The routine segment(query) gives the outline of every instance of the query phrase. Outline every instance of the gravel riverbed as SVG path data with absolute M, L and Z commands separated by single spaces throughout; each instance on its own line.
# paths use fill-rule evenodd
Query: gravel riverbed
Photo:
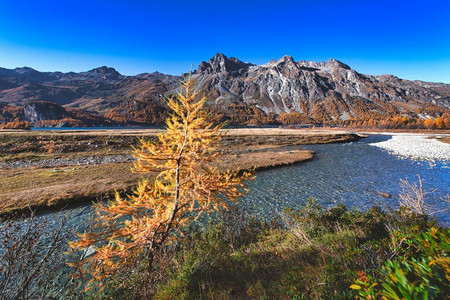
M 385 149 L 395 155 L 402 157 L 416 160 L 437 161 L 450 161 L 450 145 L 432 138 L 433 135 L 426 134 L 386 133 L 386 135 L 391 135 L 392 138 L 383 142 L 373 143 L 370 145 Z M 443 136 L 449 136 L 448 134 Z
M 0 163 L 0 168 L 21 168 L 38 166 L 41 167 L 52 167 L 68 165 L 78 165 L 101 164 L 112 163 L 129 162 L 135 159 L 130 155 L 123 155 L 94 156 L 75 158 L 61 158 L 47 159 L 32 161 L 20 161 L 6 162 Z

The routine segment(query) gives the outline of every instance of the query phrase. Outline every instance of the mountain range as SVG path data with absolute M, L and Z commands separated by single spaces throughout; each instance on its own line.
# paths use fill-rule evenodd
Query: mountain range
M 296 61 L 289 55 L 262 65 L 251 64 L 222 54 L 217 54 L 207 62 L 203 61 L 193 73 L 192 77 L 208 98 L 207 106 L 216 121 L 228 120 L 232 124 L 250 124 L 337 123 L 352 120 L 380 120 L 396 116 L 406 116 L 410 118 L 423 118 L 434 117 L 450 111 L 450 84 L 406 80 L 390 75 L 366 75 L 358 73 L 347 65 L 334 59 L 323 62 Z M 122 75 L 113 68 L 103 67 L 80 73 L 40 72 L 31 68 L 24 67 L 13 69 L 0 68 L 0 122 L 24 121 L 51 126 L 115 125 L 120 124 L 143 125 L 161 125 L 167 117 L 166 96 L 174 92 L 183 77 L 162 74 L 158 72 L 127 76 Z

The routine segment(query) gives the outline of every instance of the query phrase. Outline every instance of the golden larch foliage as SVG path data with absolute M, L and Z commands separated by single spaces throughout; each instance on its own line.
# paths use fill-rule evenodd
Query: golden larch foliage
M 427 128 L 433 128 L 434 124 L 434 120 L 431 118 L 426 119 L 423 123 L 423 126 Z
M 444 123 L 441 117 L 438 116 L 438 118 L 437 116 L 434 122 L 434 126 L 439 129 L 443 129 L 444 127 Z
M 0 126 L 1 129 L 30 129 L 30 123 L 25 121 L 12 121 L 14 122 L 10 122 L 2 124 Z
M 181 83 L 181 91 L 168 99 L 168 105 L 172 112 L 166 121 L 167 130 L 159 135 L 157 143 L 141 139 L 139 147 L 135 149 L 134 154 L 137 159 L 134 165 L 134 172 L 157 172 L 158 174 L 154 182 L 144 180 L 138 185 L 133 194 L 124 199 L 117 192 L 114 200 L 107 204 L 96 204 L 97 220 L 96 229 L 91 232 L 79 234 L 79 240 L 69 243 L 72 248 L 80 250 L 88 248 L 95 249 L 95 253 L 77 263 L 72 265 L 91 275 L 91 284 L 98 285 L 106 277 L 116 274 L 121 265 L 141 255 L 148 257 L 150 269 L 154 251 L 182 235 L 180 229 L 203 214 L 228 208 L 230 201 L 235 201 L 246 192 L 244 182 L 253 178 L 252 173 L 220 172 L 212 164 L 219 158 L 218 145 L 221 135 L 219 131 L 224 124 L 213 127 L 206 120 L 206 113 L 202 109 L 207 97 L 201 97 L 190 77 Z

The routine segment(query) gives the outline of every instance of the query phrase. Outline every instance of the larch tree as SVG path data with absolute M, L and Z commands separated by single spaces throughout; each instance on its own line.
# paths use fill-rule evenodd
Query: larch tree
M 434 124 L 434 120 L 431 118 L 426 119 L 423 123 L 423 125 L 425 128 L 429 128 L 429 129 L 433 128 Z
M 213 163 L 219 159 L 218 143 L 221 137 L 220 129 L 223 125 L 213 126 L 206 121 L 207 116 L 203 108 L 206 98 L 201 96 L 190 76 L 181 83 L 179 92 L 168 99 L 167 103 L 172 112 L 166 121 L 167 130 L 158 135 L 158 142 L 152 142 L 141 139 L 139 148 L 135 148 L 134 155 L 137 159 L 134 165 L 134 172 L 158 172 L 153 183 L 146 180 L 141 181 L 132 195 L 122 198 L 117 192 L 114 200 L 109 203 L 96 205 L 97 218 L 96 229 L 79 235 L 79 239 L 70 243 L 71 248 L 80 250 L 93 249 L 93 254 L 72 265 L 91 275 L 91 283 L 98 284 L 105 278 L 115 275 L 122 265 L 139 257 L 146 256 L 150 270 L 155 251 L 170 243 L 182 234 L 181 229 L 204 213 L 227 209 L 231 201 L 235 201 L 246 192 L 244 182 L 252 178 L 253 174 L 246 172 L 242 173 L 218 170 Z
M 434 126 L 438 129 L 443 129 L 444 127 L 444 123 L 441 117 L 439 115 L 434 121 Z

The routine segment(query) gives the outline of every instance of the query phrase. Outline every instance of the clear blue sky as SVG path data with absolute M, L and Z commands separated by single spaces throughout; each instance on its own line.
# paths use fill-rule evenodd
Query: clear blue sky
M 273 1 L 170 1 L 150 0 L 146 1 L 86 0 L 33 1 L 0 0 L 0 66 L 8 68 L 27 66 L 43 71 L 84 71 L 103 65 L 110 66 L 127 75 L 156 71 L 178 75 L 189 70 L 192 64 L 195 69 L 202 60 L 207 60 L 218 52 L 249 62 L 261 64 L 288 54 L 299 60 L 323 61 L 333 58 L 343 61 L 359 72 L 367 74 L 392 74 L 407 79 L 417 79 L 450 83 L 450 0 L 404 1 L 386 0 L 330 1 L 325 0 Z

